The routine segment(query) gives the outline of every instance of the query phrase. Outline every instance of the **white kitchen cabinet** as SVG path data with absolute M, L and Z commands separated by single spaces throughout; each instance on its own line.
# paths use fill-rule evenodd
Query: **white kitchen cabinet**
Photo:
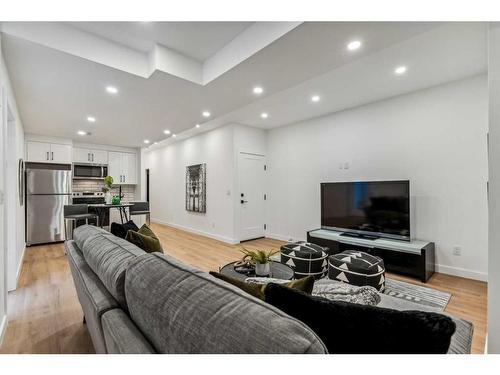
M 101 150 L 93 150 L 81 148 L 74 148 L 73 153 L 73 161 L 77 163 L 82 163 L 103 164 L 108 164 L 108 152 Z
M 137 155 L 133 153 L 115 152 L 108 152 L 108 174 L 113 177 L 114 184 L 137 184 Z
M 36 162 L 50 162 L 50 143 L 30 141 L 26 143 L 27 156 L 26 154 L 27 161 Z
M 72 147 L 71 145 L 61 144 L 51 144 L 50 146 L 51 150 L 51 154 L 50 161 L 56 163 L 71 163 L 72 159 Z
M 71 163 L 72 157 L 71 159 L 72 149 L 71 145 L 50 143 L 45 142 L 31 141 L 26 142 L 27 157 L 27 161 L 36 162 L 61 163 Z

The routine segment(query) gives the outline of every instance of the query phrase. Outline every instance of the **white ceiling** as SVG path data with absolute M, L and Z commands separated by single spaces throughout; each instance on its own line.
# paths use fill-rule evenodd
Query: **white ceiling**
M 159 71 L 146 79 L 3 33 L 2 46 L 26 132 L 71 138 L 80 141 L 135 147 L 143 146 L 142 140 L 160 141 L 164 139 L 163 130 L 167 128 L 178 134 L 177 140 L 211 128 L 233 122 L 268 128 L 295 122 L 484 72 L 486 68 L 486 28 L 484 24 L 474 23 L 433 24 L 428 23 L 305 23 L 297 27 L 206 85 L 199 85 Z M 363 40 L 363 47 L 354 53 L 345 51 L 346 43 L 355 38 Z M 397 64 L 408 65 L 408 74 L 396 78 L 392 72 Z M 261 85 L 266 90 L 263 96 L 257 98 L 251 92 L 253 85 Z M 110 83 L 121 90 L 117 96 L 111 96 L 103 89 Z M 320 103 L 312 103 L 309 99 L 314 92 L 322 96 Z M 76 130 L 87 130 L 93 134 L 83 138 L 76 135 Z M 208 121 L 201 116 L 202 110 L 209 110 L 213 115 Z M 96 117 L 97 123 L 90 125 L 84 120 L 89 115 Z M 259 117 L 262 111 L 270 113 L 266 121 Z M 192 127 L 197 123 L 203 123 L 199 130 Z
M 251 22 L 69 22 L 68 24 L 79 29 L 105 38 L 142 52 L 148 52 L 158 43 L 199 61 L 203 61 L 210 57 L 252 24 Z

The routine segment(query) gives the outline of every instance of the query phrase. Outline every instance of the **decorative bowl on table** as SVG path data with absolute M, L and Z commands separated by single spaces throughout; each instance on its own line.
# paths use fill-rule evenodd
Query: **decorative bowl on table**
M 120 198 L 119 196 L 113 196 L 112 199 L 111 204 L 114 205 L 119 205 L 121 203 Z

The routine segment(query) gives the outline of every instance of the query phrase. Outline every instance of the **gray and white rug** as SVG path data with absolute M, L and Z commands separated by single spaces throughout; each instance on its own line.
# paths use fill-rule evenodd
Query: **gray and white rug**
M 383 294 L 421 305 L 423 305 L 434 308 L 439 309 L 439 311 L 444 311 L 451 297 L 451 294 L 434 289 L 391 279 L 386 279 L 386 285 Z

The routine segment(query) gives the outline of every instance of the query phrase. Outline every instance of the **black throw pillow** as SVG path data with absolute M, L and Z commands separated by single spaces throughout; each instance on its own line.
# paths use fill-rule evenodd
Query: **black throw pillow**
M 139 229 L 136 225 L 132 220 L 131 220 L 126 223 L 122 224 L 114 222 L 111 224 L 110 231 L 112 234 L 118 237 L 125 239 L 126 235 L 129 230 L 138 231 Z
M 372 306 L 355 304 L 339 301 L 333 301 L 320 297 L 311 296 L 305 293 L 275 284 L 268 284 L 265 290 L 265 301 L 309 326 L 322 340 L 331 354 L 445 354 L 448 350 L 451 338 L 456 328 L 455 323 L 447 316 L 436 313 L 417 311 L 400 311 Z

